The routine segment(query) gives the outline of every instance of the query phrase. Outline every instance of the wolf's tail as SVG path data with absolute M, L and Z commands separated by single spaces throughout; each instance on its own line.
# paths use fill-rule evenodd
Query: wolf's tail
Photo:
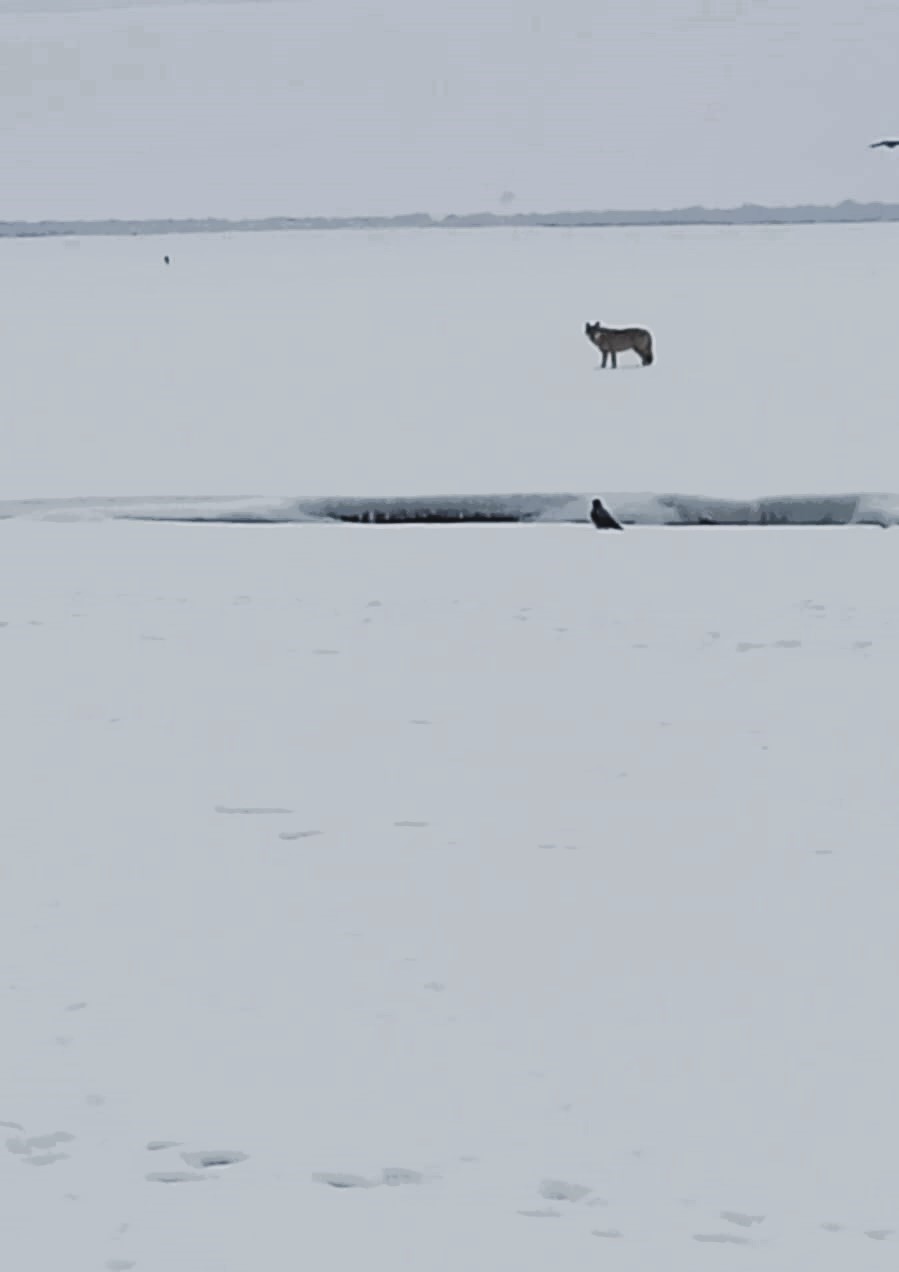
M 652 364 L 654 360 L 654 354 L 651 342 L 649 342 L 644 350 L 641 354 L 643 365 L 648 366 Z

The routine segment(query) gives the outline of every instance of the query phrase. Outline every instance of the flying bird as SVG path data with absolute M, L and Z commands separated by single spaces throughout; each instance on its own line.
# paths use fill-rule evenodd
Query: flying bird
M 899 147 L 899 139 L 885 139 L 871 144 L 869 148 L 877 148 L 882 147 L 891 149 Z

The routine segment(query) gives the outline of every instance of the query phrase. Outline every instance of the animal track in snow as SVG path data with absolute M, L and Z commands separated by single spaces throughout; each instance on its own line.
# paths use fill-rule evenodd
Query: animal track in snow
M 697 1233 L 692 1235 L 695 1241 L 703 1243 L 710 1243 L 731 1244 L 745 1246 L 753 1244 L 748 1238 L 736 1236 L 731 1234 L 699 1234 Z
M 744 1227 L 748 1227 L 764 1222 L 765 1216 L 745 1214 L 727 1210 L 720 1212 L 720 1217 L 725 1220 L 733 1224 Z
M 544 1218 L 560 1218 L 562 1213 L 547 1206 L 546 1208 L 521 1210 L 517 1213 L 525 1217 Z
M 586 1186 L 555 1180 L 547 1179 L 542 1181 L 539 1190 L 540 1196 L 550 1201 L 561 1201 L 578 1202 L 586 1198 L 592 1190 Z
M 135 1262 L 131 1260 L 121 1259 L 111 1259 L 106 1262 L 106 1268 L 111 1272 L 127 1272 L 136 1266 Z
M 421 1172 L 404 1168 L 393 1167 L 395 1168 L 383 1168 L 382 1173 L 382 1181 L 385 1185 L 393 1187 L 404 1185 L 419 1185 L 425 1180 Z
M 223 1168 L 240 1163 L 247 1160 L 248 1155 L 239 1151 L 227 1150 L 199 1150 L 201 1151 L 182 1152 L 181 1156 L 187 1165 L 197 1169 Z
M 411 820 L 400 820 L 394 822 L 394 826 L 400 828 L 424 828 L 430 824 L 425 821 Z
M 313 1180 L 337 1189 L 370 1188 L 375 1186 L 377 1182 L 358 1175 L 342 1173 L 320 1172 L 312 1174 Z
M 615 1239 L 622 1238 L 623 1234 L 618 1229 L 611 1229 L 607 1230 L 592 1230 L 592 1235 L 604 1238 Z
M 893 1230 L 889 1229 L 881 1229 L 877 1230 L 867 1230 L 864 1235 L 869 1238 L 876 1241 L 883 1241 L 890 1237 L 893 1233 Z
M 73 1142 L 75 1137 L 67 1132 L 55 1132 L 29 1137 L 12 1137 L 6 1140 L 6 1148 L 11 1154 L 19 1156 L 23 1163 L 37 1167 L 52 1165 L 59 1161 L 68 1159 L 69 1153 L 51 1151 L 60 1145 Z
M 171 1148 L 180 1147 L 180 1142 L 168 1140 L 149 1141 L 146 1146 L 147 1151 L 153 1152 Z
M 51 1149 L 62 1143 L 68 1143 L 74 1141 L 75 1137 L 71 1134 L 66 1132 L 56 1132 L 43 1135 L 34 1136 L 26 1140 L 25 1143 L 29 1151 L 34 1148 L 45 1149 Z
M 353 1174 L 338 1172 L 318 1172 L 312 1175 L 313 1180 L 337 1189 L 372 1188 L 381 1185 L 392 1187 L 407 1185 L 418 1185 L 424 1182 L 425 1176 L 420 1171 L 399 1167 L 388 1167 L 381 1170 L 380 1178 L 370 1178 Z
M 48 1166 L 64 1160 L 68 1160 L 70 1155 L 66 1153 L 51 1153 L 40 1154 L 22 1158 L 23 1164 L 38 1167 Z
M 316 829 L 280 832 L 278 838 L 284 841 L 297 841 L 322 835 L 323 831 Z

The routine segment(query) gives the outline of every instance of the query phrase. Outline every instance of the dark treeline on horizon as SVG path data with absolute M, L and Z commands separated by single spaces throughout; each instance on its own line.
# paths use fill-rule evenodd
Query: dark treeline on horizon
M 152 235 L 178 233 L 250 232 L 285 230 L 495 228 L 537 227 L 554 228 L 726 225 L 854 224 L 899 221 L 899 204 L 847 202 L 834 205 L 799 205 L 778 207 L 753 204 L 727 209 L 696 207 L 666 210 L 575 211 L 516 213 L 481 212 L 434 217 L 424 212 L 392 216 L 324 217 L 206 218 L 0 221 L 0 237 L 44 237 L 74 235 Z

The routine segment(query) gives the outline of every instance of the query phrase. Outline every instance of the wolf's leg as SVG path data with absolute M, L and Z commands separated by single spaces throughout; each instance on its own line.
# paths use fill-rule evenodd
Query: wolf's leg
M 613 349 L 611 352 L 611 365 L 613 369 L 617 369 L 617 352 Z

